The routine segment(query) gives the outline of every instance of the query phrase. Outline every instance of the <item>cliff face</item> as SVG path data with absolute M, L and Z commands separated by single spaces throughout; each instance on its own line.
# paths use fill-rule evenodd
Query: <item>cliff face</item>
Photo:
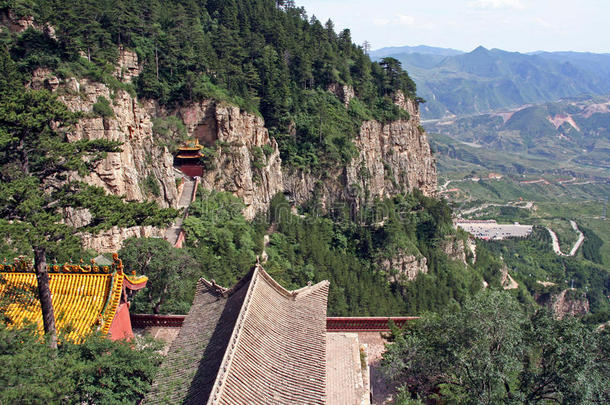
M 62 82 L 47 69 L 38 69 L 34 73 L 29 86 L 35 89 L 45 88 L 56 93 L 71 111 L 82 111 L 86 116 L 79 120 L 74 129 L 68 136 L 70 142 L 82 139 L 103 139 L 122 142 L 121 152 L 111 153 L 97 164 L 89 175 L 82 179 L 87 183 L 104 188 L 107 192 L 117 195 L 123 195 L 129 201 L 139 201 L 154 200 L 164 207 L 176 207 L 178 199 L 173 162 L 173 157 L 165 147 L 157 145 L 153 138 L 151 116 L 129 93 L 123 90 L 112 90 L 105 84 L 88 80 L 71 78 Z M 101 251 L 117 251 L 125 238 L 137 236 L 162 236 L 163 231 L 149 227 L 134 227 L 126 229 L 112 229 L 95 236 L 84 235 L 83 239 L 84 247 Z M 128 82 L 140 72 L 135 53 L 121 50 L 120 54 L 119 65 L 115 74 L 121 81 Z M 97 116 L 93 110 L 100 97 L 104 97 L 109 103 L 112 113 L 104 117 Z M 65 218 L 67 222 L 83 224 L 87 222 L 88 212 L 79 212 Z
M 467 253 L 466 249 L 470 250 L 470 246 L 465 245 L 464 241 L 454 236 L 451 236 L 441 242 L 441 247 L 445 253 L 450 259 L 455 261 L 459 261 L 466 265 L 467 263 Z
M 435 161 L 431 153 L 426 134 L 420 126 L 419 109 L 415 101 L 405 98 L 401 92 L 395 98 L 395 103 L 409 113 L 410 118 L 385 124 L 375 121 L 367 121 L 363 123 L 354 142 L 360 152 L 347 167 L 332 170 L 321 177 L 299 170 L 284 173 L 284 187 L 297 204 L 302 204 L 315 195 L 324 208 L 328 208 L 335 200 L 344 200 L 354 204 L 357 210 L 364 202 L 377 197 L 382 198 L 411 191 L 417 187 L 426 195 L 433 196 L 437 185 Z
M 213 190 L 230 192 L 243 200 L 246 205 L 244 213 L 246 218 L 253 219 L 256 213 L 267 209 L 272 198 L 277 193 L 283 191 L 281 159 L 276 141 L 270 138 L 262 118 L 242 111 L 237 107 L 211 101 L 206 101 L 181 108 L 178 112 L 186 126 L 190 136 L 195 137 L 204 145 L 214 150 L 213 155 L 208 157 L 201 183 L 204 188 Z
M 96 165 L 90 174 L 83 179 L 90 184 L 101 187 L 113 194 L 122 195 L 129 201 L 137 201 L 154 200 L 164 207 L 176 205 L 178 197 L 174 175 L 173 157 L 166 148 L 156 144 L 153 138 L 151 117 L 145 109 L 140 106 L 137 100 L 124 90 L 111 91 L 105 84 L 84 79 L 71 78 L 62 83 L 43 69 L 36 71 L 30 85 L 34 88 L 46 87 L 55 92 L 71 111 L 82 111 L 87 116 L 79 120 L 69 137 L 70 142 L 82 139 L 103 139 L 122 142 L 121 152 L 111 153 Z M 137 65 L 135 54 L 122 52 L 120 62 L 126 61 L 124 55 L 129 55 L 127 65 L 121 63 L 117 75 L 125 76 L 125 72 L 133 72 L 126 81 L 130 80 Z M 96 116 L 93 110 L 101 96 L 108 100 L 113 114 L 104 117 Z
M 355 141 L 356 145 L 360 151 L 359 157 L 353 161 L 347 169 L 347 185 L 358 184 L 363 191 L 368 189 L 371 197 L 385 197 L 411 191 L 415 188 L 419 188 L 425 195 L 433 195 L 437 186 L 436 168 L 435 161 L 431 153 L 427 137 L 420 125 L 419 107 L 415 101 L 405 98 L 403 94 L 399 92 L 395 98 L 395 103 L 400 107 L 408 112 L 411 117 L 407 120 L 401 120 L 383 125 L 375 121 L 368 121 L 363 124 Z
M 257 212 L 266 210 L 274 194 L 284 191 L 291 195 L 296 204 L 302 204 L 315 197 L 326 207 L 338 200 L 354 204 L 356 209 L 374 197 L 386 197 L 418 188 L 428 195 L 432 195 L 436 187 L 436 170 L 425 133 L 421 130 L 417 104 L 399 93 L 395 100 L 397 105 L 409 112 L 411 118 L 386 124 L 373 121 L 364 122 L 354 142 L 361 153 L 346 167 L 338 167 L 319 176 L 300 171 L 283 170 L 276 140 L 270 138 L 261 117 L 241 111 L 238 107 L 209 100 L 189 105 L 174 111 L 163 111 L 152 101 L 139 102 L 124 90 L 113 90 L 103 83 L 73 78 L 61 81 L 45 69 L 36 71 L 30 84 L 31 88 L 46 88 L 57 93 L 70 110 L 84 112 L 87 116 L 81 119 L 69 137 L 72 142 L 81 139 L 106 139 L 122 142 L 122 152 L 108 154 L 84 180 L 117 195 L 124 195 L 127 201 L 155 200 L 162 206 L 176 207 L 179 197 L 176 185 L 173 158 L 166 147 L 158 145 L 153 137 L 152 120 L 155 116 L 174 115 L 181 117 L 191 137 L 195 137 L 208 148 L 206 165 L 201 183 L 204 188 L 230 192 L 243 200 L 246 205 L 244 215 L 251 220 Z M 126 236 L 162 236 L 161 230 L 137 228 L 126 230 L 113 229 L 97 236 L 84 238 L 86 247 L 98 250 L 117 250 Z M 140 73 L 137 55 L 121 49 L 115 77 L 127 84 Z M 102 97 L 110 101 L 111 113 L 101 117 L 94 113 L 94 106 Z M 354 93 L 350 88 L 332 88 L 347 104 Z M 81 222 L 85 219 L 74 215 L 69 221 Z M 400 270 L 411 275 L 412 270 Z

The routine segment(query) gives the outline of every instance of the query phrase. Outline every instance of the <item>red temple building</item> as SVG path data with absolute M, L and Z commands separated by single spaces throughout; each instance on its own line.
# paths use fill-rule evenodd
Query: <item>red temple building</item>
M 200 159 L 205 156 L 202 152 L 203 146 L 199 144 L 198 139 L 186 141 L 179 149 L 177 154 L 174 159 L 174 165 L 180 169 L 185 175 L 193 177 L 202 177 L 203 173 L 203 165 Z
M 93 260 L 91 264 L 52 264 L 48 266 L 50 288 L 58 333 L 75 342 L 80 342 L 89 334 L 98 330 L 113 340 L 133 338 L 133 334 L 129 314 L 129 298 L 135 291 L 145 288 L 148 277 L 125 274 L 121 260 L 114 254 L 114 262 L 107 265 L 98 265 Z M 5 305 L 4 311 L 12 327 L 19 327 L 29 322 L 37 325 L 39 332 L 43 332 L 42 314 L 37 294 L 37 278 L 30 261 L 19 257 L 13 264 L 0 263 L 0 302 Z

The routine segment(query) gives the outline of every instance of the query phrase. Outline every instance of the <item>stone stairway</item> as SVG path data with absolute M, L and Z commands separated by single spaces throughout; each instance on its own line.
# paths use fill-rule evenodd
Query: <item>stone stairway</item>
M 178 208 L 186 208 L 191 204 L 195 185 L 196 181 L 190 178 L 185 178 L 185 183 L 182 190 L 178 204 Z
M 186 209 L 190 205 L 193 200 L 196 185 L 196 181 L 191 178 L 185 177 L 185 181 L 178 203 L 177 207 L 180 209 Z M 185 211 L 184 215 L 176 219 L 172 226 L 167 229 L 165 234 L 165 238 L 171 245 L 175 246 L 181 234 L 183 221 L 187 214 L 187 211 Z

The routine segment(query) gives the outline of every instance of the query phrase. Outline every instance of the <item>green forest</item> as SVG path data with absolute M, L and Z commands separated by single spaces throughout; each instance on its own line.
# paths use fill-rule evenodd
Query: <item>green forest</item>
M 0 38 L 10 49 L 11 55 L 25 76 L 41 66 L 53 69 L 60 78 L 84 76 L 107 84 L 112 88 L 121 88 L 169 107 L 209 98 L 232 103 L 264 117 L 266 125 L 279 144 L 284 164 L 317 169 L 338 161 L 350 161 L 354 151 L 349 139 L 355 134 L 363 120 L 373 118 L 387 123 L 407 114 L 392 103 L 391 96 L 398 90 L 415 99 L 416 86 L 396 59 L 387 58 L 378 63 L 371 61 L 361 47 L 353 44 L 349 29 L 336 33 L 333 21 L 321 22 L 290 2 L 267 0 L 242 1 L 232 0 L 205 0 L 153 1 L 129 0 L 120 2 L 89 0 L 2 0 L 0 10 L 9 8 L 18 15 L 33 16 L 39 24 L 50 23 L 55 29 L 56 40 L 32 28 L 15 37 L 3 32 Z M 122 48 L 134 50 L 145 68 L 132 86 L 123 84 L 111 75 Z M 346 109 L 326 91 L 331 84 L 352 86 L 357 96 Z
M 186 249 L 174 249 L 167 242 L 155 239 L 130 239 L 119 253 L 128 267 L 140 273 L 161 279 L 135 298 L 134 304 L 137 312 L 184 313 L 188 310 L 197 280 L 202 276 L 228 287 L 234 285 L 253 265 L 264 249 L 269 258 L 262 266 L 287 289 L 298 289 L 310 282 L 331 281 L 328 314 L 339 316 L 409 315 L 451 307 L 458 307 L 465 298 L 482 288 L 483 275 L 496 274 L 499 267 L 481 260 L 475 265 L 453 261 L 443 252 L 443 246 L 465 236 L 457 235 L 451 224 L 451 212 L 445 202 L 424 196 L 420 192 L 381 201 L 364 208 L 354 218 L 345 206 L 338 204 L 329 214 L 321 216 L 305 211 L 298 216 L 290 212 L 290 203 L 279 193 L 273 200 L 269 211 L 248 222 L 242 215 L 243 203 L 229 193 L 202 190 L 198 193 L 203 197 L 191 205 L 184 227 L 186 234 Z M 426 258 L 428 272 L 411 283 L 393 283 L 390 278 L 398 270 L 384 267 L 379 263 L 401 253 Z M 269 244 L 264 246 L 264 234 L 269 234 Z M 383 226 L 378 225 L 380 218 L 385 221 Z

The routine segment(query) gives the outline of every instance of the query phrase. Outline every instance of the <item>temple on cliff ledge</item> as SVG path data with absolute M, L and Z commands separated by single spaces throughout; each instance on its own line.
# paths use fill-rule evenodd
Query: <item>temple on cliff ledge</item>
M 231 289 L 226 289 L 204 279 L 200 279 L 192 306 L 158 373 L 151 390 L 144 399 L 145 404 L 177 403 L 184 404 L 327 404 L 326 381 L 326 312 L 329 282 L 325 281 L 293 291 L 286 290 L 270 277 L 260 265 L 256 266 Z
M 194 177 L 197 176 L 201 177 L 203 174 L 203 167 L 201 159 L 204 155 L 202 152 L 203 146 L 199 144 L 198 139 L 186 141 L 183 145 L 179 147 L 178 153 L 174 159 L 174 166 L 178 167 L 182 172 L 188 176 Z
M 124 274 L 122 262 L 114 255 L 114 262 L 107 265 L 98 265 L 93 260 L 91 264 L 52 264 L 48 266 L 50 288 L 58 333 L 75 342 L 79 342 L 95 330 L 108 335 L 111 340 L 128 339 L 133 337 L 129 313 L 129 304 L 128 300 L 132 293 L 145 287 L 147 282 L 147 277 Z M 4 311 L 12 327 L 19 327 L 29 322 L 34 323 L 42 334 L 43 328 L 42 315 L 37 293 L 37 280 L 30 261 L 19 257 L 13 264 L 0 263 L 0 305 L 5 306 Z

